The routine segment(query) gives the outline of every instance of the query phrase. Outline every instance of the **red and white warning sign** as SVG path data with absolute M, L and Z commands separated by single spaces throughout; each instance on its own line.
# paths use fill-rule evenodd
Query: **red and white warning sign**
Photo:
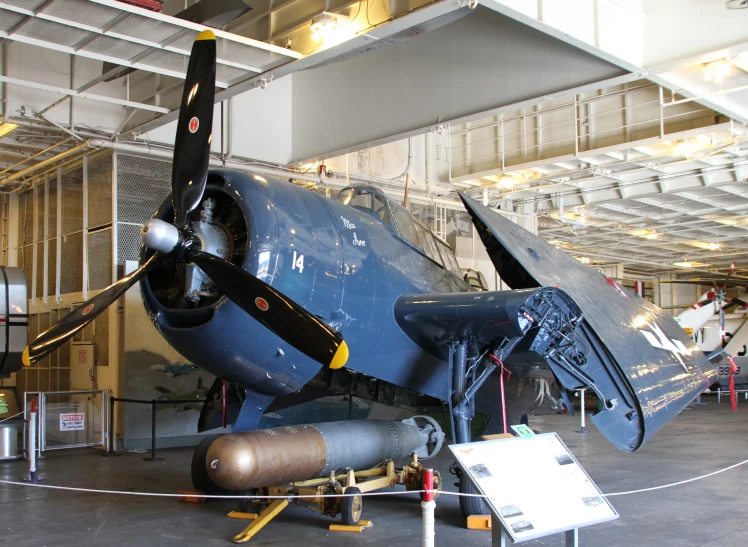
M 63 414 L 60 414 L 60 431 L 84 430 L 85 415 L 82 413 L 67 413 Z

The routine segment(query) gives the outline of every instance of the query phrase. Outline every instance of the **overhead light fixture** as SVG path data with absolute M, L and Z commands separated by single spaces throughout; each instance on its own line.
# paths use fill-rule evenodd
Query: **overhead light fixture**
M 691 158 L 693 156 L 694 148 L 690 142 L 686 141 L 683 141 L 676 143 L 673 149 L 673 154 L 687 158 Z
M 748 0 L 727 0 L 725 5 L 726 9 L 748 9 Z
M 19 127 L 17 124 L 15 124 L 8 122 L 4 122 L 6 123 L 0 123 L 0 138 L 4 137 L 6 136 Z
M 709 243 L 709 249 L 713 251 L 719 250 L 721 248 L 721 244 L 719 243 Z
M 691 268 L 693 267 L 693 263 L 688 261 L 681 261 L 680 262 L 676 262 L 672 265 L 679 267 L 684 268 Z
M 584 264 L 590 264 L 590 258 L 585 256 L 586 257 L 579 257 L 578 260 Z
M 312 20 L 310 28 L 312 32 L 312 36 L 313 40 L 318 41 L 324 40 L 335 33 L 339 26 L 338 17 L 328 12 L 323 12 L 322 14 L 315 17 Z
M 649 240 L 655 240 L 658 238 L 658 234 L 656 232 L 652 232 L 645 235 L 645 238 Z
M 497 178 L 497 188 L 502 189 L 512 189 L 516 181 L 514 177 L 508 174 L 504 174 Z
M 721 84 L 730 73 L 732 68 L 732 63 L 727 60 L 723 59 L 706 64 L 704 68 L 704 78 L 708 81 L 713 81 L 717 84 Z

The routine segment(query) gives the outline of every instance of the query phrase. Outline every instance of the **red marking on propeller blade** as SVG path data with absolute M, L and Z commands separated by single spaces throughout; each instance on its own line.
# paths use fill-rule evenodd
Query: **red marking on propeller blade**
M 262 311 L 266 311 L 269 309 L 269 305 L 267 301 L 261 297 L 257 297 L 256 299 L 255 297 L 255 306 Z
M 95 307 L 94 304 L 88 304 L 90 305 L 86 306 L 82 312 L 82 315 L 85 316 L 89 314 L 94 308 Z
M 199 127 L 199 119 L 196 117 L 194 117 L 190 120 L 188 128 L 190 132 L 194 134 L 198 129 Z

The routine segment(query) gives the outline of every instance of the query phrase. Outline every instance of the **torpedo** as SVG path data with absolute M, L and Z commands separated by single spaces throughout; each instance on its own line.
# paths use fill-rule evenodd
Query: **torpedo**
M 415 453 L 422 459 L 436 453 L 443 442 L 444 434 L 435 423 L 420 428 L 413 419 L 402 421 L 358 420 L 281 427 L 222 435 L 210 447 L 206 456 L 206 464 L 209 476 L 219 486 L 230 491 L 242 491 L 254 488 L 279 485 L 316 478 L 341 469 L 350 468 L 358 470 L 371 468 L 386 460 L 397 460 Z

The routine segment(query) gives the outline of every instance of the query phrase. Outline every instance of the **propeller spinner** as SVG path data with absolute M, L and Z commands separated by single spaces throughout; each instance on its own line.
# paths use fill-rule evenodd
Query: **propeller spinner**
M 155 266 L 166 260 L 195 264 L 235 303 L 272 332 L 317 362 L 334 369 L 342 367 L 348 359 L 348 349 L 341 335 L 319 319 L 275 289 L 254 276 L 224 259 L 202 251 L 199 240 L 192 231 L 189 220 L 190 214 L 201 201 L 207 182 L 215 91 L 216 45 L 214 32 L 207 30 L 200 33 L 193 44 L 179 115 L 172 172 L 172 199 L 174 211 L 174 225 L 156 218 L 148 221 L 140 228 L 143 245 L 155 252 L 139 268 L 77 308 L 35 339 L 24 351 L 23 361 L 26 366 L 41 359 L 59 347 L 98 316 Z

